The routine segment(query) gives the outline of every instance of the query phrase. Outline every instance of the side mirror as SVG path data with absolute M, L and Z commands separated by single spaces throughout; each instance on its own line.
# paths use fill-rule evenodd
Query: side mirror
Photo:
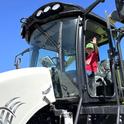
M 115 4 L 116 4 L 117 11 L 114 11 L 112 14 L 112 18 L 117 21 L 119 21 L 123 23 L 124 23 L 124 0 L 115 0 Z
M 119 14 L 120 18 L 124 20 L 124 0 L 115 0 L 117 10 Z

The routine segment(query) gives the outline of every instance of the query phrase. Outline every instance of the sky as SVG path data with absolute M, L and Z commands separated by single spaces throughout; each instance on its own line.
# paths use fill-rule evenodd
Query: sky
M 50 2 L 55 2 L 55 0 L 11 0 L 13 1 L 7 0 L 1 0 L 0 5 L 0 72 L 3 72 L 15 69 L 14 63 L 14 59 L 15 55 L 27 48 L 29 47 L 25 40 L 23 39 L 22 38 L 20 34 L 21 30 L 21 26 L 20 19 L 24 17 L 29 17 L 32 13 L 43 5 Z M 93 11 L 94 12 L 97 14 L 98 14 L 103 17 L 105 17 L 105 12 L 106 10 L 109 14 L 110 13 L 115 9 L 115 4 L 114 0 L 105 0 L 105 2 L 104 3 L 100 3 Z M 74 4 L 79 5 L 85 8 L 93 2 L 96 0 L 58 0 L 56 1 L 62 2 Z

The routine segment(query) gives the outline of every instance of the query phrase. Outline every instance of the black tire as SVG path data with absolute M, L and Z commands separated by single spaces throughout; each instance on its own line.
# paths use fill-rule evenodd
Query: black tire
M 32 118 L 31 116 L 31 119 L 26 123 L 29 124 L 58 124 L 58 121 L 56 117 L 55 119 L 54 113 L 49 111 L 50 110 L 49 107 L 47 107 L 43 108 L 43 109 L 38 111 L 35 115 L 34 114 Z

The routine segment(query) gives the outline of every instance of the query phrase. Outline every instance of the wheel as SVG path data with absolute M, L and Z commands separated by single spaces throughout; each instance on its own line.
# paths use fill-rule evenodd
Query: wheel
M 56 117 L 55 117 L 53 112 L 49 111 L 50 110 L 49 107 L 44 107 L 46 108 L 43 108 L 36 113 L 36 114 L 31 117 L 31 119 L 26 123 L 29 124 L 59 124 L 59 120 L 58 122 L 59 119 Z

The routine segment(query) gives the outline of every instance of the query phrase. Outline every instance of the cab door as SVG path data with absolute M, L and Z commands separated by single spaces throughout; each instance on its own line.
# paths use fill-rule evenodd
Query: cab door
M 110 48 L 109 47 L 109 42 L 108 37 L 107 28 L 104 24 L 91 20 L 88 19 L 86 22 L 85 45 L 84 51 L 85 55 L 85 68 L 87 83 L 87 89 L 88 93 L 91 98 L 104 98 L 102 97 L 110 98 L 114 96 L 114 83 L 112 77 L 112 64 L 110 59 L 109 52 L 108 52 Z M 90 56 L 88 52 L 87 53 L 87 48 L 86 48 L 89 43 L 93 44 L 93 50 L 94 54 L 97 48 L 98 52 L 97 57 L 96 56 L 96 54 L 91 57 L 91 61 L 87 66 L 86 60 L 87 62 L 87 57 Z M 96 39 L 96 45 L 94 45 L 93 40 L 94 36 Z M 96 68 L 96 71 L 93 71 L 93 68 Z M 95 66 L 95 60 L 97 64 Z M 98 59 L 96 60 L 94 59 L 96 58 Z M 88 70 L 87 68 L 88 65 Z

